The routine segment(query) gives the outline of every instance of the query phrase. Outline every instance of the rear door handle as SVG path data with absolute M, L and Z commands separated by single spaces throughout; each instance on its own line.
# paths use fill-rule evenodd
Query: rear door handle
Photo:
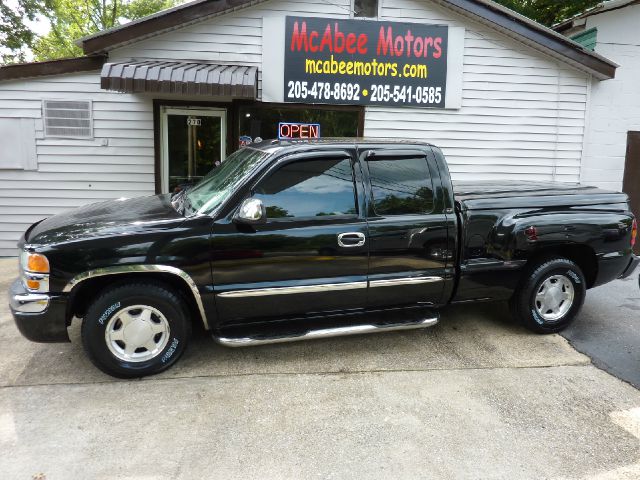
M 364 234 L 360 232 L 345 232 L 337 235 L 337 242 L 340 247 L 359 247 L 364 245 L 366 240 Z

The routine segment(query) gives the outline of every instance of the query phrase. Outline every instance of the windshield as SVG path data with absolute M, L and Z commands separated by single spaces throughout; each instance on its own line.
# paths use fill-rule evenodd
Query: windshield
M 209 214 L 219 207 L 234 191 L 247 174 L 269 154 L 262 151 L 249 148 L 243 148 L 233 153 L 218 167 L 209 172 L 200 182 L 186 192 L 184 202 L 185 214 L 195 213 L 202 214 Z

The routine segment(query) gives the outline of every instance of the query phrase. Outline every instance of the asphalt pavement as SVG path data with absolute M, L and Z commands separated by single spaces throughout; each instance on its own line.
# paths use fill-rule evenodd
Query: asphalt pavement
M 578 319 L 561 334 L 579 351 L 589 356 L 595 365 L 640 389 L 640 293 L 638 272 L 623 280 L 618 280 L 588 291 L 585 306 Z
M 83 479 L 162 480 L 206 478 L 243 479 L 317 478 L 322 479 L 540 479 L 628 480 L 640 478 L 640 391 L 600 369 L 559 335 L 537 336 L 512 323 L 504 305 L 472 305 L 446 309 L 439 324 L 431 329 L 349 337 L 240 349 L 223 348 L 204 336 L 195 337 L 180 362 L 165 373 L 140 380 L 116 380 L 101 373 L 87 361 L 79 341 L 79 324 L 72 324 L 70 344 L 35 344 L 20 337 L 4 302 L 0 307 L 0 479 Z M 619 323 L 626 314 L 619 301 L 596 290 L 608 304 L 601 306 L 591 298 L 586 303 L 581 324 L 602 310 Z M 0 260 L 0 289 L 5 290 L 16 273 L 16 260 Z

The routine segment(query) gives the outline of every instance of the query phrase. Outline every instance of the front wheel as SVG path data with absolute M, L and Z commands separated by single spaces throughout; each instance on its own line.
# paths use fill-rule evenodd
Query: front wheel
M 121 378 L 141 377 L 158 373 L 168 368 L 176 362 L 185 349 L 191 330 L 187 307 L 179 295 L 164 286 L 144 283 L 133 283 L 122 285 L 108 289 L 89 306 L 82 325 L 82 339 L 85 350 L 94 365 L 109 375 Z
M 544 259 L 528 269 L 510 301 L 510 306 L 513 317 L 530 330 L 539 333 L 555 333 L 564 329 L 575 319 L 583 304 L 586 294 L 586 285 L 583 273 L 575 263 L 568 259 L 560 257 Z

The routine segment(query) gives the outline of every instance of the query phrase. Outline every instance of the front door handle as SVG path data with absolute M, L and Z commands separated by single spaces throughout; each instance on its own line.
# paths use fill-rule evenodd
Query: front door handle
M 359 247 L 365 245 L 365 235 L 360 232 L 345 232 L 337 235 L 337 239 L 339 247 Z

